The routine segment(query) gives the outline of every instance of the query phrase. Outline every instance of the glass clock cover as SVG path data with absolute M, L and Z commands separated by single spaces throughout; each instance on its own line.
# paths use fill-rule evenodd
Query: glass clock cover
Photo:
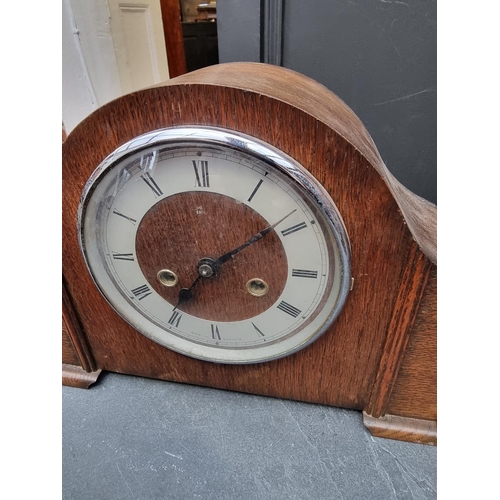
M 347 298 L 351 281 L 349 242 L 342 219 L 334 203 L 319 182 L 303 167 L 290 157 L 269 144 L 237 132 L 211 127 L 174 127 L 147 133 L 126 143 L 102 162 L 89 179 L 81 200 L 78 219 L 80 244 L 87 266 L 97 287 L 116 312 L 139 332 L 165 347 L 191 357 L 221 363 L 254 363 L 277 359 L 302 349 L 323 334 L 338 316 Z

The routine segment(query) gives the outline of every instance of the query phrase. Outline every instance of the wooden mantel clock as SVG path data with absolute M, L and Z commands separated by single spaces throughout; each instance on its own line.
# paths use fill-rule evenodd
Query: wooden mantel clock
M 119 98 L 97 110 L 73 130 L 63 145 L 63 384 L 88 388 L 102 370 L 360 410 L 373 435 L 436 444 L 436 206 L 407 191 L 387 170 L 368 132 L 353 112 L 328 89 L 306 77 L 280 67 L 251 63 L 234 63 L 212 66 Z

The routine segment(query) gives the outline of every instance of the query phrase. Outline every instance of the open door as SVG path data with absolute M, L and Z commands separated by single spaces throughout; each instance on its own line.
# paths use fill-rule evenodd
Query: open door
M 62 95 L 64 128 L 69 133 L 83 119 L 97 108 L 122 95 L 169 79 L 186 73 L 186 66 L 179 0 L 131 0 L 124 2 L 117 0 L 98 0 L 94 2 L 81 2 L 77 0 L 63 0 L 62 32 L 63 38 L 62 77 L 63 89 Z
M 110 16 L 110 26 L 114 44 L 117 63 L 122 89 L 124 94 L 167 80 L 169 76 L 168 60 L 163 32 L 162 15 L 159 0 L 144 1 L 130 0 L 125 3 L 118 0 L 108 0 Z

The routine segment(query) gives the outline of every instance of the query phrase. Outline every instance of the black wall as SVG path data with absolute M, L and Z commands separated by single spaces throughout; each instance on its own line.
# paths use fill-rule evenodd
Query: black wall
M 411 0 L 219 0 L 217 4 L 219 55 L 220 62 L 241 61 L 267 62 L 284 66 L 313 78 L 334 92 L 349 105 L 361 119 L 372 136 L 386 165 L 399 181 L 415 193 L 435 203 L 437 199 L 436 178 L 436 61 L 436 1 Z

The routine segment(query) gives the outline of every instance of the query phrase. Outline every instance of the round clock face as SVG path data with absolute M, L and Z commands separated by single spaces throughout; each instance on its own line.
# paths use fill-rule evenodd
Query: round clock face
M 323 334 L 339 314 L 346 300 L 350 284 L 350 259 L 348 238 L 340 215 L 328 194 L 306 169 L 276 148 L 243 134 L 211 127 L 176 127 L 155 131 L 138 137 L 116 150 L 93 173 L 84 191 L 79 209 L 79 229 L 80 245 L 88 268 L 98 288 L 117 313 L 138 331 L 163 346 L 191 357 L 221 363 L 256 363 L 283 357 L 301 349 Z

